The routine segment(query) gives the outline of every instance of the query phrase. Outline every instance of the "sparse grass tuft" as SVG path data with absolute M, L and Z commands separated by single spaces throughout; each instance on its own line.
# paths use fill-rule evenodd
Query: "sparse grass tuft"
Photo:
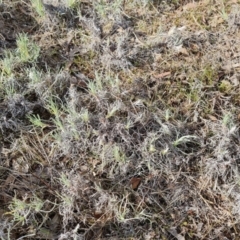
M 45 9 L 42 1 L 40 0 L 31 0 L 31 3 L 33 8 L 42 19 L 45 15 Z
M 37 59 L 39 55 L 40 51 L 40 50 L 39 46 L 30 40 L 26 34 L 20 34 L 18 35 L 17 44 L 17 55 L 19 58 L 20 62 L 31 62 Z
M 173 144 L 176 148 L 177 146 L 185 143 L 195 142 L 197 142 L 193 140 L 198 138 L 196 136 L 192 136 L 188 135 L 187 136 L 183 136 L 174 141 Z
M 12 52 L 10 51 L 5 51 L 4 58 L 1 62 L 1 66 L 2 74 L 8 76 L 8 77 L 11 76 L 13 68 L 14 68 L 15 58 Z
M 30 121 L 33 125 L 35 127 L 43 129 L 48 126 L 47 124 L 43 123 L 43 122 L 40 117 L 39 115 L 33 116 L 35 115 L 29 115 L 28 117 Z

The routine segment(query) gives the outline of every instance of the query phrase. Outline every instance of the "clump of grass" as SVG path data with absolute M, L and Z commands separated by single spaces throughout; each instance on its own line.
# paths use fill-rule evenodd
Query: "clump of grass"
M 94 3 L 94 7 L 96 11 L 103 20 L 110 19 L 111 17 L 115 17 L 119 15 L 121 11 L 121 7 L 124 1 L 122 0 L 117 0 L 113 2 L 109 3 L 110 2 L 103 0 L 105 1 L 95 2 Z
M 223 80 L 223 82 L 222 80 L 219 86 L 219 90 L 222 92 L 227 94 L 230 93 L 231 89 L 233 88 L 232 84 L 228 81 L 227 80 Z
M 9 100 L 10 99 L 16 94 L 17 94 L 18 90 L 17 91 L 18 87 L 18 84 L 15 78 L 13 77 L 11 77 L 7 79 L 6 78 L 3 84 L 4 87 L 4 91 L 6 95 L 6 98 L 7 96 Z
M 204 67 L 203 68 L 203 69 L 201 73 L 201 77 L 200 78 L 204 84 L 211 86 L 214 82 L 215 78 L 216 80 L 217 73 L 216 68 L 215 70 L 212 66 L 208 65 Z
M 123 162 L 125 162 L 125 156 L 124 154 L 119 147 L 115 145 L 113 148 L 113 154 L 116 161 L 120 163 Z
M 48 99 L 47 104 L 46 106 L 49 111 L 53 116 L 52 120 L 56 127 L 56 132 L 64 132 L 65 130 L 62 119 L 61 120 L 61 115 L 63 111 L 59 105 L 59 103 L 57 103 L 53 96 Z
M 111 105 L 110 107 L 109 105 L 108 112 L 106 118 L 110 118 L 115 115 L 116 112 L 121 109 L 122 104 L 120 104 L 122 103 L 118 101 L 112 104 Z
M 226 112 L 223 116 L 222 122 L 223 126 L 227 128 L 229 130 L 231 130 L 233 127 L 235 130 L 235 126 L 234 128 L 235 124 L 234 123 L 232 114 L 227 112 L 227 114 Z
M 38 114 L 36 115 L 29 115 L 28 118 L 33 125 L 34 127 L 41 128 L 42 131 L 46 126 L 47 128 L 48 124 L 44 123 Z
M 30 40 L 26 34 L 19 34 L 17 40 L 17 48 L 16 52 L 18 57 L 19 57 L 20 62 L 31 62 L 35 61 L 38 57 L 40 52 L 40 50 L 39 46 Z
M 12 52 L 13 51 L 6 50 L 4 53 L 4 58 L 1 62 L 1 64 L 2 74 L 7 76 L 11 76 L 11 75 L 13 72 L 14 65 L 16 62 L 15 57 Z
M 42 72 L 38 71 L 33 67 L 34 68 L 29 69 L 27 72 L 28 75 L 30 80 L 31 80 L 29 84 L 30 87 L 34 87 L 36 83 L 37 84 L 40 83 L 42 81 L 43 77 L 43 76 Z
M 31 0 L 31 3 L 33 8 L 42 19 L 45 15 L 45 10 L 42 0 Z
M 80 117 L 84 123 L 88 123 L 90 119 L 89 113 L 88 109 L 82 109 L 80 113 Z
M 36 196 L 29 201 L 28 197 L 26 197 L 22 200 L 19 199 L 15 196 L 12 201 L 9 207 L 10 212 L 6 213 L 13 216 L 13 220 L 17 222 L 18 223 L 24 224 L 28 221 L 32 214 L 41 212 L 44 205 L 44 203 L 41 199 Z

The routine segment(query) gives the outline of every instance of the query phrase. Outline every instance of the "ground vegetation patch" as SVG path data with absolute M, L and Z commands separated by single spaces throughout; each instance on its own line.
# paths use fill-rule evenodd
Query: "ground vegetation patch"
M 197 1 L 183 0 L 154 1 L 146 0 L 87 1 L 67 0 L 56 1 L 40 0 L 1 0 L 0 5 L 0 225 L 0 239 L 102 239 L 150 239 L 238 239 L 240 234 L 240 189 L 239 185 L 240 143 L 240 52 L 239 48 L 240 24 L 240 2 L 236 0 L 201 0 Z

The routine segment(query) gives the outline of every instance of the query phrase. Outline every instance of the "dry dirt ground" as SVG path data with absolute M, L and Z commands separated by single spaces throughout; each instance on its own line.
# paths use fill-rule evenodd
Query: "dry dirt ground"
M 225 240 L 240 239 L 240 93 L 240 0 L 165 0 L 89 0 L 73 1 L 2 0 L 0 4 L 0 187 L 0 239 L 87 239 L 111 240 L 124 239 L 130 240 L 178 239 L 214 239 Z

